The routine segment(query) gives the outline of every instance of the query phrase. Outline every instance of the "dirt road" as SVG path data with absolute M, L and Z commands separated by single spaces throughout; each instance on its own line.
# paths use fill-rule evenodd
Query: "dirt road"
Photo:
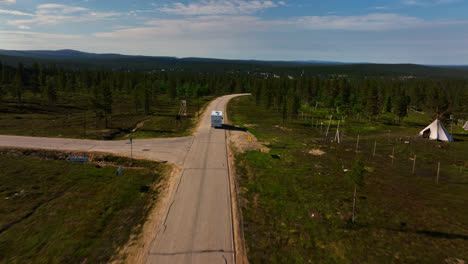
M 115 141 L 84 140 L 80 139 L 47 138 L 35 137 L 11 136 L 4 136 L 0 135 L 0 147 L 16 147 L 55 150 L 74 151 L 97 152 L 104 152 L 122 156 L 130 156 L 133 151 L 133 157 L 159 161 L 165 161 L 179 165 L 182 165 L 193 141 L 194 137 L 188 137 L 160 139 L 153 139 L 133 140 L 132 152 L 129 140 Z

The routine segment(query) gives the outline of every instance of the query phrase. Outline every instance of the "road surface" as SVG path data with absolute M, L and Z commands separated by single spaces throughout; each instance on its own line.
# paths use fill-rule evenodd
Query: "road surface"
M 133 157 L 162 161 L 167 161 L 178 165 L 183 168 L 176 188 L 172 190 L 171 197 L 162 226 L 152 243 L 146 263 L 235 263 L 235 247 L 233 237 L 233 225 L 231 212 L 230 185 L 227 155 L 226 134 L 224 129 L 211 128 L 210 114 L 212 110 L 220 110 L 225 111 L 226 105 L 230 99 L 240 95 L 229 95 L 215 99 L 207 108 L 203 116 L 195 136 L 178 138 L 133 140 Z M 105 141 L 53 138 L 48 138 L 13 136 L 0 136 L 0 147 L 16 147 L 71 151 L 104 152 L 126 156 L 130 156 L 130 148 L 129 141 Z
M 174 192 L 164 223 L 152 245 L 146 263 L 234 263 L 233 223 L 231 213 L 230 189 L 225 129 L 211 128 L 210 114 L 212 110 L 225 110 L 226 104 L 233 96 L 224 96 L 211 103 L 202 118 L 198 132 L 189 151 L 184 164 L 179 184 Z
M 151 160 L 162 161 L 166 161 L 181 166 L 193 141 L 194 137 L 168 138 L 133 140 L 132 152 L 129 140 L 111 141 L 89 140 L 76 139 L 54 138 L 29 137 L 19 136 L 4 136 L 0 135 L 0 147 L 13 147 L 70 151 L 97 152 L 104 152 L 124 156 L 130 156 L 133 151 L 133 157 Z

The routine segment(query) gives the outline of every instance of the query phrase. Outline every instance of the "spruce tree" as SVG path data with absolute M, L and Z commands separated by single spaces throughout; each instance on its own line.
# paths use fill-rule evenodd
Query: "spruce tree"
M 23 102 L 24 83 L 23 80 L 23 67 L 22 63 L 19 63 L 16 71 L 15 80 L 15 95 L 19 104 L 22 104 Z
M 364 186 L 365 166 L 360 157 L 358 157 L 353 164 L 349 172 L 348 171 L 348 176 L 352 183 L 354 188 L 353 197 L 352 219 L 353 224 L 355 221 L 355 212 L 356 206 L 357 190 L 358 188 Z
M 408 107 L 410 101 L 408 96 L 403 92 L 399 92 L 401 93 L 395 98 L 394 102 L 393 106 L 394 105 L 393 111 L 396 116 L 397 114 L 398 119 L 398 123 L 400 123 L 402 118 L 406 117 L 408 113 L 407 111 Z
M 57 94 L 55 81 L 53 77 L 47 77 L 46 82 L 46 89 L 47 97 L 49 104 L 50 105 L 51 105 L 55 104 L 58 98 L 57 99 Z
M 102 98 L 103 99 L 102 103 L 102 107 L 104 112 L 105 120 L 105 128 L 108 128 L 108 119 L 112 112 L 113 97 L 111 88 L 109 84 L 110 83 L 104 83 L 104 86 L 102 90 L 103 95 Z

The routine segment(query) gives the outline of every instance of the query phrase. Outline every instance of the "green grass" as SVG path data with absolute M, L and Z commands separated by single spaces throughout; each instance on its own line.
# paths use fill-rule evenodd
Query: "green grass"
M 116 251 L 121 246 L 127 242 L 131 234 L 139 231 L 136 227 L 144 222 L 147 215 L 159 192 L 154 186 L 160 181 L 168 168 L 164 165 L 153 162 L 136 160 L 132 163 L 128 158 L 106 156 L 95 159 L 107 163 L 111 162 L 116 165 L 133 166 L 134 168 L 125 167 L 121 176 L 116 178 L 116 166 L 99 166 L 89 163 L 86 169 L 79 164 L 70 164 L 64 160 L 52 160 L 65 158 L 66 154 L 51 152 L 19 150 L 0 150 L 0 179 L 2 183 L 0 189 L 0 263 L 105 263 Z
M 13 98 L 5 98 L 0 105 L 0 134 L 11 135 L 76 138 L 101 139 L 122 139 L 132 131 L 138 123 L 148 120 L 133 136 L 140 138 L 173 137 L 189 135 L 195 124 L 197 113 L 214 97 L 203 97 L 198 100 L 194 99 L 187 100 L 187 115 L 176 122 L 175 117 L 178 113 L 180 108 L 178 100 L 171 100 L 164 95 L 156 96 L 149 115 L 145 115 L 142 108 L 136 111 L 133 104 L 132 96 L 114 94 L 113 112 L 109 120 L 109 125 L 106 129 L 104 117 L 99 117 L 96 122 L 95 113 L 89 109 L 89 98 L 82 94 L 76 93 L 63 93 L 59 95 L 60 100 L 55 106 L 50 106 L 43 98 L 28 92 L 25 96 L 23 105 L 18 105 Z
M 255 106 L 251 97 L 234 98 L 228 105 L 229 117 L 234 125 L 257 124 L 257 126 L 248 126 L 251 132 L 270 149 L 269 153 L 254 151 L 236 154 L 236 162 L 244 227 L 248 250 L 248 257 L 251 263 L 446 263 L 454 259 L 468 260 L 468 215 L 465 210 L 468 199 L 468 135 L 457 128 L 455 139 L 462 140 L 450 144 L 423 140 L 414 136 L 423 127 L 431 121 L 431 117 L 411 117 L 400 126 L 388 124 L 388 120 L 383 119 L 376 122 L 350 119 L 340 126 L 345 133 L 344 143 L 330 142 L 337 128 L 332 125 L 328 141 L 320 132 L 320 128 L 310 127 L 310 120 L 297 120 L 292 123 L 282 124 L 280 113 Z M 365 186 L 358 190 L 357 221 L 354 225 L 350 222 L 353 186 L 343 169 L 350 169 L 356 157 L 355 149 L 357 133 L 360 134 L 359 152 L 370 172 L 366 175 Z M 319 148 L 327 153 L 322 156 L 315 156 L 308 153 L 311 149 Z M 416 175 L 411 174 L 413 162 L 409 159 L 417 154 Z M 435 183 L 437 166 L 440 160 L 441 166 L 439 185 Z M 394 166 L 390 157 L 394 147 L 395 153 Z M 376 156 L 372 155 L 375 140 L 377 144 Z M 323 122 L 328 124 L 328 120 L 324 117 Z M 465 168 L 460 172 L 461 164 Z

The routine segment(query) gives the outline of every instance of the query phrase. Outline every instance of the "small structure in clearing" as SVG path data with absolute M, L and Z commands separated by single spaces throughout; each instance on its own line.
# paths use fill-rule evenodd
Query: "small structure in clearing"
M 437 119 L 428 126 L 419 132 L 419 136 L 422 136 L 423 138 L 427 138 L 431 140 L 435 140 L 447 142 L 452 142 L 454 141 L 450 134 L 448 133 L 443 125 L 440 121 L 441 120 Z

